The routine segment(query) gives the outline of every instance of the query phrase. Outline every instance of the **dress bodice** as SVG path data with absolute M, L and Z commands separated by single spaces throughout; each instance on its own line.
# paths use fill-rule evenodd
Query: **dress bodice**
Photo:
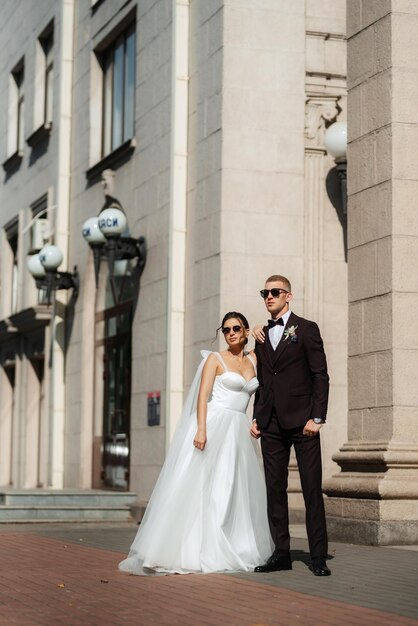
M 255 376 L 247 382 L 240 373 L 227 371 L 216 377 L 213 387 L 211 400 L 210 403 L 214 403 L 220 405 L 224 408 L 242 412 L 246 412 L 251 395 L 257 390 L 259 382 Z

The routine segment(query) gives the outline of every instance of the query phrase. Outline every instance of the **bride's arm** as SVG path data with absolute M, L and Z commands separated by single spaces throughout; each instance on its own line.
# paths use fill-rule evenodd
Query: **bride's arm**
M 219 361 L 214 355 L 210 355 L 207 360 L 202 372 L 202 376 L 199 391 L 197 405 L 197 431 L 193 443 L 196 448 L 200 450 L 204 449 L 206 442 L 206 425 L 207 405 L 213 386 L 219 365 Z

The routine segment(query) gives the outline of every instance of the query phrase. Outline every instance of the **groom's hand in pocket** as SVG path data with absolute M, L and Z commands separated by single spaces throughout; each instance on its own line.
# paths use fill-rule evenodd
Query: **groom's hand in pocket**
M 256 439 L 259 439 L 261 435 L 261 431 L 258 428 L 256 420 L 254 420 L 253 419 L 252 424 L 250 431 L 251 436 Z
M 321 424 L 317 424 L 311 419 L 309 419 L 305 426 L 303 430 L 303 435 L 312 437 L 317 435 L 321 427 Z

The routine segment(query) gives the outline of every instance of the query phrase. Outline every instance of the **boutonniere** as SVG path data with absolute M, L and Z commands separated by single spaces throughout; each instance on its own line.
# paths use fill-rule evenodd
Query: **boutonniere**
M 296 330 L 298 326 L 293 325 L 285 329 L 284 334 L 284 339 L 286 340 L 290 338 L 291 342 L 295 343 L 299 340 L 296 334 Z

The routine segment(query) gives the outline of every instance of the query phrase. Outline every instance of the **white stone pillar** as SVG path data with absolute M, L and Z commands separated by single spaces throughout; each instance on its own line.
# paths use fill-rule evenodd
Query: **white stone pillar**
M 189 0 L 173 0 L 173 7 L 172 108 L 171 112 L 172 126 L 170 165 L 171 176 L 170 185 L 170 223 L 169 230 L 170 236 L 168 256 L 169 267 L 168 276 L 167 348 L 166 405 L 166 447 L 169 447 L 183 405 L 184 371 L 184 323 L 185 309 L 186 233 L 187 182 L 188 152 L 187 148 L 188 138 L 188 106 L 189 22 Z

